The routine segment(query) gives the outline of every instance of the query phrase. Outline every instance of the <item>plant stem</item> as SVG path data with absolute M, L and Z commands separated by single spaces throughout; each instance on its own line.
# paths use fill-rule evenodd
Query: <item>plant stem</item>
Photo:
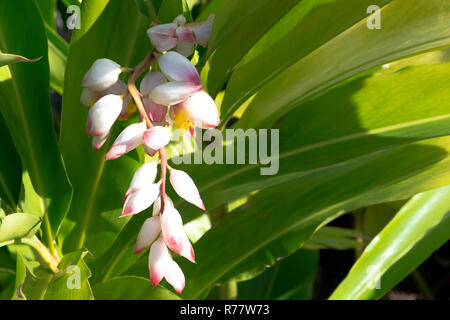
M 2 246 L 7 245 L 20 244 L 24 244 L 28 245 L 34 249 L 38 253 L 41 258 L 49 267 L 55 274 L 59 270 L 57 268 L 59 261 L 36 236 L 30 238 L 25 238 L 16 240 L 12 240 L 5 242 L 1 243 Z
M 130 77 L 128 81 L 128 90 L 132 96 L 135 102 L 141 116 L 144 121 L 149 129 L 153 127 L 153 125 L 146 112 L 141 97 L 142 96 L 136 87 L 136 81 L 142 73 L 150 67 L 153 62 L 155 58 L 152 50 L 147 57 L 143 60 L 133 69 L 132 69 Z M 161 214 L 164 210 L 166 195 L 165 191 L 166 179 L 167 163 L 167 159 L 164 147 L 159 149 L 159 153 L 161 162 L 161 192 L 160 190 L 161 198 Z

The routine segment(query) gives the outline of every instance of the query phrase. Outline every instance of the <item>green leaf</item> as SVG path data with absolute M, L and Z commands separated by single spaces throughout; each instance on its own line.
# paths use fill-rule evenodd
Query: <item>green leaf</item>
M 392 220 L 372 241 L 352 268 L 347 276 L 329 299 L 374 299 L 379 298 L 386 293 L 406 276 L 421 262 L 449 239 L 448 230 L 450 223 L 450 187 L 444 187 L 439 189 L 430 191 L 417 195 L 407 202 Z M 428 246 L 418 245 L 424 240 L 428 242 Z M 394 266 L 401 261 L 402 269 Z M 379 280 L 379 288 L 376 287 Z M 395 270 L 391 271 L 392 266 Z
M 64 84 L 64 75 L 66 62 L 67 58 L 68 46 L 65 40 L 60 37 L 56 30 L 56 18 L 57 0 L 34 0 L 39 9 L 46 28 L 48 40 L 48 54 L 50 70 L 50 86 L 62 95 Z
M 215 20 L 208 50 L 208 56 L 215 50 L 211 60 L 211 71 L 208 77 L 208 91 L 213 97 L 217 94 L 229 76 L 234 67 L 251 47 L 263 36 L 266 31 L 282 17 L 285 13 L 299 2 L 299 0 L 287 0 L 283 1 L 265 0 L 254 1 L 252 0 L 235 0 L 231 1 L 224 1 L 222 6 L 217 15 Z
M 104 300 L 176 300 L 180 299 L 178 296 L 161 286 L 153 288 L 150 284 L 148 279 L 140 277 L 128 276 L 114 278 L 108 281 L 95 286 L 93 288 L 95 299 Z
M 15 300 L 25 300 L 26 298 L 22 290 L 23 285 L 25 281 L 26 273 L 26 269 L 24 259 L 20 253 L 17 254 L 16 275 L 15 281 L 14 292 L 13 297 L 10 299 Z
M 312 52 L 275 77 L 262 88 L 251 102 L 238 124 L 241 128 L 260 128 L 270 126 L 288 111 L 298 107 L 308 99 L 323 92 L 335 84 L 372 67 L 384 64 L 393 60 L 419 53 L 444 47 L 450 45 L 450 3 L 437 0 L 424 1 L 420 0 L 401 0 L 392 2 L 381 9 L 382 29 L 367 29 L 366 20 L 362 20 Z
M 301 1 L 276 23 L 247 53 L 233 72 L 229 82 L 221 109 L 222 124 L 224 124 L 237 108 L 253 95 L 265 84 L 287 68 L 306 56 L 350 27 L 360 21 L 367 18 L 367 6 L 376 5 L 382 7 L 392 0 L 314 0 L 312 1 Z M 310 33 L 306 30 L 315 30 Z
M 269 153 L 273 161 L 279 160 L 277 175 L 261 175 L 260 169 L 269 165 L 256 164 L 236 165 L 215 164 L 209 165 L 173 165 L 177 168 L 184 170 L 193 178 L 208 210 L 213 209 L 224 203 L 243 197 L 253 191 L 272 187 L 274 192 L 284 194 L 286 182 L 313 177 L 322 178 L 326 169 L 346 170 L 357 165 L 363 159 L 376 161 L 379 152 L 391 148 L 404 146 L 412 142 L 436 136 L 449 134 L 450 116 L 447 106 L 450 99 L 450 94 L 444 85 L 449 81 L 450 64 L 435 64 L 437 65 L 416 66 L 391 74 L 376 74 L 373 78 L 362 77 L 334 89 L 324 95 L 305 104 L 303 108 L 294 110 L 278 124 L 280 132 L 279 153 Z M 220 276 L 221 281 L 228 279 L 254 267 L 261 271 L 261 262 L 271 265 L 278 255 L 284 256 L 293 252 L 316 230 L 313 226 L 307 235 L 295 231 L 287 232 L 285 240 L 267 249 L 268 254 L 262 251 L 258 254 L 261 259 L 254 260 L 242 268 L 230 269 Z M 132 229 L 125 228 L 109 252 L 99 264 L 100 270 L 105 265 L 114 269 L 113 275 L 117 275 L 138 259 L 132 255 L 133 243 L 141 225 L 137 222 Z M 202 212 L 174 195 L 173 202 L 187 223 Z M 439 148 L 431 147 L 430 159 L 441 154 Z M 281 212 L 296 211 L 297 207 L 276 207 Z M 403 166 L 405 176 L 409 172 L 415 173 L 416 162 L 409 171 Z M 267 196 L 270 201 L 266 203 L 270 209 L 274 205 L 271 196 Z M 301 199 L 301 194 L 291 194 L 293 199 Z M 417 171 L 425 170 L 425 161 Z M 229 234 L 223 234 L 224 239 L 229 239 Z M 252 229 L 249 225 L 248 233 L 253 234 Z M 366 183 L 363 176 L 359 183 Z M 261 212 L 268 211 L 263 206 Z M 441 180 L 434 183 L 446 183 Z M 368 182 L 373 179 L 368 175 Z M 228 152 L 225 146 L 224 155 Z
M 95 256 L 101 255 L 113 242 L 117 234 L 130 219 L 119 219 L 123 197 L 135 171 L 143 159 L 142 150 L 134 151 L 113 161 L 106 162 L 104 155 L 120 131 L 131 122 L 136 122 L 136 117 L 128 121 L 115 124 L 108 140 L 100 150 L 93 151 L 91 139 L 85 132 L 88 109 L 80 103 L 82 78 L 95 60 L 107 57 L 124 66 L 134 66 L 147 55 L 150 49 L 150 42 L 146 34 L 146 30 L 150 24 L 149 20 L 137 11 L 134 0 L 110 0 L 106 6 L 102 0 L 83 2 L 81 14 L 85 21 L 98 17 L 89 29 L 83 28 L 74 32 L 68 56 L 63 102 L 61 142 L 60 147 L 66 163 L 66 167 L 74 189 L 74 196 L 71 208 L 64 223 L 64 234 L 59 238 L 63 245 L 63 252 L 69 252 L 85 247 Z M 78 155 L 83 155 L 81 162 Z
M 238 298 L 242 300 L 303 300 L 312 299 L 313 288 L 318 265 L 319 255 L 318 251 L 299 250 L 299 251 L 279 261 L 274 266 L 267 270 L 256 278 L 238 284 Z
M 27 238 L 33 236 L 39 229 L 41 220 L 32 215 L 24 213 L 15 213 L 6 216 L 1 222 L 0 229 L 0 245 L 5 242 L 13 240 L 18 240 L 23 238 Z
M 22 165 L 29 173 L 35 190 L 41 198 L 42 208 L 41 212 L 50 223 L 52 233 L 56 234 L 59 226 L 68 209 L 71 197 L 71 189 L 58 148 L 54 131 L 49 96 L 49 77 L 47 53 L 47 41 L 43 24 L 38 11 L 32 2 L 7 1 L 0 3 L 0 47 L 3 52 L 15 52 L 21 55 L 43 57 L 39 62 L 31 64 L 16 64 L 0 68 L 0 110 L 8 127 L 17 150 L 22 160 Z M 28 24 L 22 24 L 25 20 Z M 25 37 L 28 41 L 22 41 Z
M 55 30 L 47 29 L 48 43 L 49 64 L 50 68 L 50 84 L 52 88 L 56 90 L 59 94 L 63 94 L 65 72 L 68 50 L 68 44 L 57 34 Z
M 2 146 L 0 154 L 0 198 L 11 206 L 11 208 L 15 211 L 19 196 L 21 185 L 22 170 L 21 169 L 21 163 L 10 134 L 7 128 L 3 118 L 0 113 L 0 134 L 2 141 Z
M 256 194 L 246 209 L 240 208 L 231 213 L 220 225 L 206 233 L 195 245 L 197 265 L 183 263 L 182 267 L 190 281 L 184 292 L 182 297 L 192 299 L 202 296 L 210 287 L 231 270 L 259 255 L 277 241 L 295 230 L 298 240 L 306 241 L 312 234 L 316 228 L 339 215 L 367 205 L 406 198 L 418 192 L 442 186 L 450 182 L 449 158 L 448 153 L 450 149 L 450 137 L 442 137 L 380 151 L 317 170 L 282 185 L 269 188 Z
M 158 16 L 161 23 L 171 23 L 177 15 L 183 14 L 186 19 L 187 23 L 192 22 L 192 18 L 189 7 L 186 0 L 163 0 L 159 9 Z
M 416 66 L 393 73 L 376 74 L 372 77 L 361 77 L 333 89 L 321 96 L 303 104 L 302 108 L 291 111 L 276 125 L 279 132 L 279 155 L 269 152 L 268 156 L 272 158 L 272 164 L 260 164 L 232 165 L 214 164 L 206 166 L 194 165 L 185 165 L 180 167 L 189 173 L 196 183 L 207 208 L 212 209 L 223 203 L 237 199 L 255 190 L 283 183 L 303 176 L 316 170 L 388 148 L 419 140 L 450 133 L 450 114 L 447 107 L 450 101 L 450 94 L 445 85 L 450 81 L 450 63 Z M 185 223 L 201 212 L 175 197 L 174 197 L 175 204 L 183 214 Z M 261 168 L 272 166 L 280 170 L 274 175 L 261 175 Z M 232 147 L 223 149 L 223 159 Z M 236 151 L 233 156 L 236 162 Z M 267 147 L 270 151 L 270 141 Z M 259 143 L 253 139 L 253 143 Z
M 34 0 L 35 3 L 40 12 L 43 19 L 46 25 L 48 25 L 50 28 L 55 29 L 56 27 L 56 14 L 57 0 Z
M 155 21 L 159 20 L 158 19 L 157 14 L 160 6 L 162 2 L 162 0 L 134 0 L 136 1 L 136 5 L 139 11 L 148 17 Z
M 44 300 L 92 300 L 93 296 L 89 281 L 91 274 L 83 259 L 86 253 L 81 250 L 76 251 L 68 254 L 63 257 L 58 265 L 59 272 L 52 276 L 44 296 Z

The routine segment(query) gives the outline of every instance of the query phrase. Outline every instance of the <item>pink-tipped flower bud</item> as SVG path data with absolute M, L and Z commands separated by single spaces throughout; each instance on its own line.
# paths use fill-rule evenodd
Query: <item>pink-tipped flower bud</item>
M 84 77 L 82 83 L 82 87 L 91 89 L 98 92 L 105 90 L 115 84 L 118 80 L 119 76 L 121 72 L 121 66 L 115 62 L 109 59 L 104 58 L 96 60 Z
M 160 126 L 156 126 L 152 128 L 151 128 L 146 131 L 145 132 L 143 137 L 145 145 L 154 150 L 157 150 L 161 148 L 166 146 L 170 141 L 171 137 L 170 131 L 165 127 Z
M 131 124 L 122 131 L 114 142 L 107 154 L 105 156 L 106 160 L 113 160 L 134 149 L 143 143 L 143 135 L 147 127 L 145 123 L 141 122 L 139 123 Z
M 149 247 L 152 242 L 156 239 L 161 230 L 160 216 L 153 216 L 153 217 L 146 219 L 139 232 L 133 253 L 136 254 Z
M 99 99 L 89 111 L 88 115 L 87 126 L 87 134 L 94 136 L 103 136 L 107 134 L 116 120 L 119 116 L 122 110 L 123 101 L 120 96 L 110 94 L 103 97 Z
M 177 25 L 174 23 L 170 23 L 168 24 L 162 24 L 154 26 L 147 30 L 147 34 L 149 37 L 151 42 L 159 52 L 163 52 L 171 49 L 175 47 L 177 43 L 176 32 Z
M 180 197 L 202 209 L 205 210 L 205 207 L 201 198 L 198 190 L 194 182 L 191 178 L 186 172 L 180 170 L 174 169 L 170 169 L 170 180 L 171 184 L 176 192 Z

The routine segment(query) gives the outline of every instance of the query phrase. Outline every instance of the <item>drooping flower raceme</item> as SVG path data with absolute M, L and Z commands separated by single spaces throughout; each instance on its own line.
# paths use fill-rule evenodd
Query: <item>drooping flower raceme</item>
M 105 155 L 106 160 L 113 160 L 141 146 L 148 155 L 153 156 L 159 153 L 161 173 L 160 180 L 156 181 L 158 174 L 158 161 L 154 160 L 142 164 L 135 173 L 123 200 L 122 217 L 130 216 L 144 211 L 153 205 L 152 216 L 146 219 L 137 236 L 134 252 L 136 254 L 150 248 L 148 265 L 151 285 L 156 286 L 165 278 L 179 294 L 185 287 L 185 278 L 183 272 L 172 258 L 172 254 L 178 254 L 191 262 L 195 263 L 194 249 L 183 228 L 182 217 L 165 191 L 168 169 L 170 183 L 178 196 L 203 210 L 205 207 L 198 190 L 192 178 L 185 172 L 168 166 L 165 150 L 171 139 L 171 127 L 184 133 L 190 137 L 194 136 L 194 128 L 214 128 L 219 124 L 220 118 L 214 101 L 203 89 L 198 71 L 186 57 L 192 54 L 196 44 L 207 46 L 211 31 L 214 15 L 210 16 L 207 22 L 186 24 L 185 18 L 181 14 L 170 24 L 153 26 L 148 31 L 151 42 L 160 53 L 153 51 L 139 64 L 134 68 L 126 68 L 109 59 L 100 59 L 95 61 L 84 77 L 82 83 L 83 90 L 80 99 L 83 104 L 90 107 L 87 119 L 86 132 L 93 137 L 93 149 L 100 149 L 107 140 L 117 119 L 126 121 L 137 108 L 142 121 L 128 124 L 116 138 Z M 123 73 L 129 73 L 128 86 L 121 78 Z M 135 83 L 144 72 L 138 91 Z M 175 48 L 179 52 L 167 51 Z

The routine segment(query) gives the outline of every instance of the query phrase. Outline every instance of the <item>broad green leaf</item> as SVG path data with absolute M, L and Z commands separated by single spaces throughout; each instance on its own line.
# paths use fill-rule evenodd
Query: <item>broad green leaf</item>
M 53 235 L 57 233 L 59 225 L 66 213 L 70 203 L 71 195 L 71 189 L 58 148 L 54 131 L 49 96 L 49 75 L 47 53 L 47 41 L 44 27 L 37 9 L 32 2 L 12 1 L 3 1 L 0 5 L 0 46 L 2 51 L 15 53 L 26 56 L 43 56 L 41 60 L 32 64 L 15 64 L 0 68 L 0 110 L 8 127 L 19 155 L 22 160 L 23 169 L 29 172 L 35 191 L 41 198 L 41 212 L 48 221 Z M 27 41 L 22 40 L 27 37 Z
M 92 300 L 93 296 L 89 281 L 91 274 L 83 259 L 85 255 L 81 249 L 63 256 L 58 266 L 59 272 L 52 276 L 46 289 L 43 298 L 45 300 Z
M 142 160 L 142 150 L 134 151 L 113 161 L 106 162 L 104 155 L 120 131 L 131 122 L 136 122 L 137 116 L 127 122 L 120 122 L 115 125 L 106 144 L 100 150 L 92 151 L 92 138 L 86 135 L 86 122 L 88 109 L 80 103 L 82 78 L 95 60 L 107 57 L 124 66 L 134 66 L 147 55 L 150 49 L 150 42 L 146 34 L 146 30 L 150 24 L 149 20 L 137 11 L 134 0 L 111 0 L 105 7 L 103 0 L 83 2 L 81 14 L 84 17 L 99 17 L 89 28 L 84 27 L 74 32 L 68 56 L 63 102 L 61 142 L 61 150 L 65 160 L 68 173 L 74 188 L 74 197 L 71 208 L 64 224 L 65 236 L 60 238 L 63 243 L 63 252 L 70 252 L 85 246 L 94 256 L 98 256 L 112 244 L 117 233 L 129 220 L 120 218 L 123 197 L 135 171 Z
M 224 0 L 212 0 L 207 3 L 206 7 L 202 10 L 195 20 L 196 20 L 196 22 L 206 21 L 208 18 L 210 14 L 217 14 L 219 11 L 221 7 Z
M 95 286 L 93 288 L 95 299 L 102 300 L 179 300 L 180 298 L 170 291 L 160 286 L 153 288 L 148 279 L 140 277 L 128 276 L 114 278 L 108 281 Z
M 158 16 L 161 23 L 171 23 L 177 15 L 183 14 L 187 22 L 192 22 L 192 18 L 189 7 L 186 0 L 163 0 L 159 9 Z
M 48 40 L 48 55 L 50 70 L 50 86 L 62 95 L 64 84 L 64 74 L 68 50 L 68 46 L 64 39 L 59 36 L 56 30 L 56 14 L 57 0 L 34 0 L 39 9 L 46 28 Z
M 134 0 L 136 1 L 136 5 L 139 11 L 143 14 L 155 21 L 156 20 L 158 19 L 157 14 L 159 10 L 159 8 L 162 2 L 162 0 Z
M 57 0 L 34 0 L 35 3 L 40 12 L 43 19 L 46 25 L 48 25 L 51 29 L 55 29 L 56 27 L 56 12 Z
M 222 121 L 223 125 L 235 110 L 270 80 L 299 60 L 316 50 L 322 45 L 334 38 L 359 21 L 367 19 L 367 8 L 371 5 L 377 5 L 381 8 L 392 0 L 314 0 L 312 1 L 301 1 L 294 7 L 267 32 L 245 56 L 234 71 L 228 84 L 221 112 Z
M 256 278 L 238 284 L 238 298 L 241 300 L 302 300 L 312 299 L 313 288 L 318 265 L 319 255 L 318 251 L 301 250 L 289 256 L 284 258 Z
M 435 136 L 450 134 L 450 114 L 447 107 L 450 100 L 450 92 L 445 88 L 450 79 L 450 63 L 443 63 L 430 65 L 416 66 L 393 73 L 376 74 L 372 77 L 362 77 L 335 88 L 323 95 L 304 104 L 299 108 L 288 113 L 277 125 L 279 132 L 279 155 L 270 153 L 270 142 L 267 143 L 272 164 L 227 165 L 223 164 L 201 165 L 186 165 L 182 167 L 195 181 L 207 208 L 212 209 L 225 202 L 240 198 L 252 191 L 298 178 L 315 170 L 345 161 L 390 147 Z M 200 212 L 175 196 L 175 204 L 183 214 L 185 223 Z M 261 175 L 261 168 L 272 166 L 279 171 L 274 175 Z M 257 150 L 254 144 L 259 142 L 253 139 L 245 145 L 247 149 Z M 223 151 L 223 160 L 230 150 L 225 147 Z M 236 162 L 236 151 L 233 158 Z M 254 147 L 249 147 L 252 141 Z
M 347 276 L 329 299 L 370 299 L 379 298 L 399 282 L 421 261 L 429 254 L 449 239 L 448 230 L 450 218 L 450 187 L 444 187 L 439 189 L 430 191 L 417 195 L 407 202 L 392 220 L 372 241 L 352 268 Z M 422 260 L 408 259 L 414 265 L 408 266 L 405 262 L 401 273 L 397 267 L 397 277 L 389 276 L 385 277 L 386 272 L 409 253 L 411 255 L 421 256 Z M 429 249 L 416 245 L 425 238 L 435 243 Z M 443 226 L 447 226 L 447 234 L 442 234 Z M 426 250 L 425 255 L 421 252 Z M 416 250 L 420 251 L 414 254 Z
M 64 82 L 65 70 L 67 58 L 68 50 L 68 46 L 64 39 L 63 39 L 53 30 L 47 29 L 48 42 L 49 52 L 50 80 L 50 84 L 52 88 L 62 95 L 64 86 Z
M 25 62 L 32 63 L 40 60 L 42 58 L 41 57 L 34 59 L 29 59 L 19 55 L 6 53 L 1 53 L 0 51 L 0 67 L 2 67 L 6 65 L 8 65 L 19 62 Z
M 211 71 L 208 77 L 208 91 L 213 97 L 217 94 L 229 76 L 235 66 L 252 46 L 263 36 L 266 31 L 282 17 L 285 13 L 299 2 L 299 0 L 284 0 L 286 1 L 262 0 L 257 1 L 249 0 L 232 0 L 228 1 L 224 1 L 221 8 L 218 13 L 215 20 L 208 50 L 208 56 L 215 50 L 211 60 Z
M 41 221 L 36 217 L 32 215 L 24 213 L 16 213 L 5 216 L 5 218 L 1 220 L 0 229 L 0 245 L 5 242 L 18 239 L 31 237 L 36 233 L 39 228 Z
M 308 99 L 323 92 L 335 84 L 372 67 L 411 55 L 444 47 L 450 45 L 450 2 L 438 0 L 423 1 L 419 0 L 398 0 L 390 3 L 381 9 L 381 29 L 368 29 L 364 19 L 315 50 L 305 57 L 274 78 L 261 89 L 253 99 L 239 122 L 238 126 L 245 128 L 260 128 L 270 126 L 288 111 L 298 107 Z
M 16 207 L 18 201 L 21 185 L 22 170 L 21 169 L 21 163 L 10 134 L 0 113 L 0 134 L 2 141 L 2 145 L 0 153 L 0 198 L 7 203 L 14 210 Z
M 280 136 L 279 154 L 268 153 L 273 161 L 279 160 L 277 175 L 261 175 L 260 169 L 271 165 L 254 164 L 238 165 L 215 164 L 211 165 L 173 165 L 173 167 L 184 170 L 193 178 L 208 209 L 212 209 L 224 203 L 238 199 L 256 190 L 282 185 L 290 181 L 313 175 L 320 177 L 323 170 L 332 166 L 339 168 L 357 164 L 359 158 L 376 159 L 378 153 L 385 149 L 403 145 L 431 137 L 449 134 L 450 116 L 447 106 L 450 99 L 450 93 L 444 89 L 449 80 L 450 64 L 435 64 L 437 65 L 416 66 L 391 74 L 376 75 L 371 78 L 359 78 L 332 90 L 324 95 L 305 104 L 303 108 L 294 110 L 278 124 Z M 125 229 L 113 245 L 110 253 L 106 256 L 103 264 L 115 269 L 114 275 L 120 274 L 120 270 L 129 267 L 129 263 L 138 259 L 132 255 L 133 243 L 141 224 L 136 223 L 133 229 Z M 171 198 L 187 223 L 202 212 L 175 195 Z M 300 244 L 311 236 L 306 236 L 287 233 L 287 241 L 296 245 L 281 247 L 280 255 L 285 255 L 298 249 Z M 289 207 L 276 209 L 285 212 L 297 209 Z M 273 206 L 271 196 L 268 196 L 269 208 Z M 292 194 L 293 199 L 300 199 L 301 195 Z M 271 256 L 263 262 L 273 261 Z M 310 233 L 315 232 L 315 227 L 311 227 Z M 262 258 L 267 256 L 263 253 L 259 253 Z M 240 273 L 235 269 L 233 276 Z M 228 151 L 224 147 L 224 156 Z M 223 237 L 229 239 L 229 233 Z M 168 186 L 169 193 L 172 187 Z
M 269 188 L 256 194 L 246 209 L 237 209 L 226 218 L 220 225 L 206 233 L 195 245 L 197 265 L 181 263 L 186 276 L 190 280 L 182 296 L 190 300 L 200 297 L 215 283 L 232 269 L 248 261 L 284 236 L 295 230 L 298 238 L 303 237 L 303 241 L 307 240 L 318 226 L 339 215 L 367 205 L 406 198 L 419 192 L 442 186 L 449 183 L 450 177 L 449 163 L 450 137 L 442 137 L 383 150 L 340 163 L 316 170 L 285 184 Z

